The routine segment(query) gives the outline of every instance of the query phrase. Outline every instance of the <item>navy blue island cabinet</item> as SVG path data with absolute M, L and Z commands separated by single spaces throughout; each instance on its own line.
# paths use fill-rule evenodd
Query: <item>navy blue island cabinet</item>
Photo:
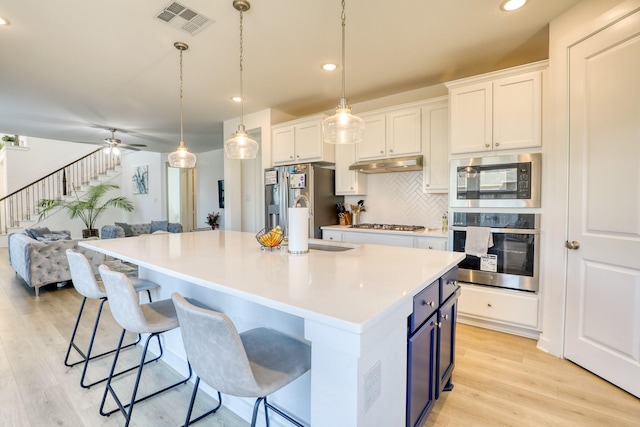
M 453 388 L 452 375 L 455 363 L 455 337 L 457 306 L 457 301 L 460 290 L 457 279 L 458 275 L 458 267 L 454 267 L 415 296 L 413 304 L 413 313 L 408 317 L 407 393 L 406 427 L 417 427 L 426 419 L 435 402 L 443 391 L 449 391 Z

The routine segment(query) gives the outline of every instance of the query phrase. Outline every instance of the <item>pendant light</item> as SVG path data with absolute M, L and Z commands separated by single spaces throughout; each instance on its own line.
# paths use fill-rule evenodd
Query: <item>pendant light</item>
M 196 156 L 188 151 L 188 149 L 184 142 L 183 133 L 183 52 L 189 48 L 187 44 L 182 42 L 174 42 L 174 47 L 180 51 L 180 129 L 180 141 L 176 151 L 169 154 L 168 157 L 168 162 L 170 167 L 181 168 L 194 168 L 196 164 Z
M 345 4 L 345 0 L 341 1 L 342 8 L 341 18 L 342 32 L 342 95 L 335 114 L 323 120 L 322 125 L 323 140 L 328 143 L 337 144 L 346 144 L 357 143 L 361 141 L 365 126 L 363 119 L 351 114 L 351 109 L 347 102 L 345 95 L 345 29 L 346 23 Z
M 240 84 L 240 96 L 241 112 L 240 123 L 234 136 L 225 141 L 224 148 L 227 157 L 231 159 L 255 159 L 259 148 L 258 143 L 254 140 L 248 137 L 243 121 L 243 106 L 244 102 L 243 89 L 243 13 L 250 9 L 250 3 L 246 0 L 233 0 L 233 7 L 240 12 L 240 54 L 239 58 Z

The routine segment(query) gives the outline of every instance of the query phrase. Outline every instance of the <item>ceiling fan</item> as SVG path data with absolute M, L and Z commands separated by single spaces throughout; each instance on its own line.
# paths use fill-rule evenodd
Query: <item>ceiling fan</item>
M 122 144 L 121 140 L 115 137 L 115 133 L 118 129 L 112 128 L 108 129 L 111 133 L 111 137 L 104 139 L 106 146 L 104 150 L 106 154 L 112 154 L 117 155 L 120 153 L 120 149 L 123 148 L 135 151 L 140 151 L 138 147 L 146 147 L 146 144 Z

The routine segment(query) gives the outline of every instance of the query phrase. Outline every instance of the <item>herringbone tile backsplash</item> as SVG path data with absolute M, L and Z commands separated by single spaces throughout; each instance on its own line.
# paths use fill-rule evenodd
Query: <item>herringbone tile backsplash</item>
M 368 176 L 368 191 L 366 196 L 345 196 L 346 205 L 355 204 L 364 198 L 366 211 L 361 214 L 360 223 L 377 223 L 415 225 L 423 225 L 427 227 L 441 227 L 442 215 L 448 211 L 448 194 L 426 194 L 422 192 L 422 172 L 408 172 L 373 174 Z

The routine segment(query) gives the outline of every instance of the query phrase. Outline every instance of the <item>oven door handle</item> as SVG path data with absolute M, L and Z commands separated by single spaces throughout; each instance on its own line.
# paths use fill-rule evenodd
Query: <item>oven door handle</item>
M 513 234 L 522 234 L 539 235 L 541 230 L 537 229 L 527 229 L 505 228 L 490 228 L 492 233 Z M 466 231 L 468 227 L 460 226 L 453 226 L 449 228 L 454 231 Z

